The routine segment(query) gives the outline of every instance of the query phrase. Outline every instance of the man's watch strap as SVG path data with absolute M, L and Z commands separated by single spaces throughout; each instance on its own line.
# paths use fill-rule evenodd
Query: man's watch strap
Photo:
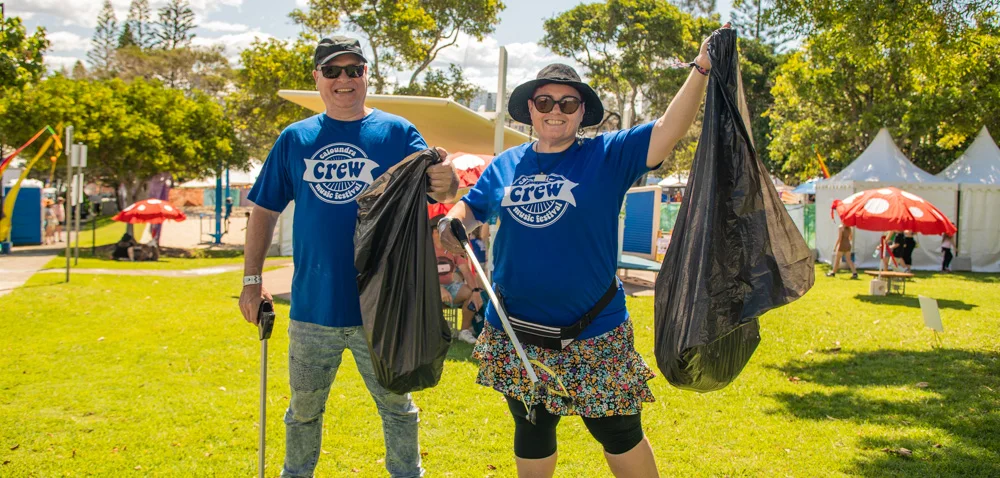
M 257 285 L 262 284 L 262 275 L 247 275 L 243 277 L 243 286 L 253 285 Z

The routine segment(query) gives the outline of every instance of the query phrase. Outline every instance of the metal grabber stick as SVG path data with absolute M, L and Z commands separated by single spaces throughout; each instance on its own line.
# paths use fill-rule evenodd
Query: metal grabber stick
M 474 252 L 470 245 L 466 231 L 462 221 L 456 218 L 452 218 L 449 224 L 454 235 L 461 243 L 470 262 L 474 268 L 483 288 L 487 293 L 499 316 L 501 323 L 526 371 L 535 392 L 539 393 L 539 388 L 544 386 L 537 377 L 533 366 L 527 356 L 510 323 L 505 310 L 500 302 L 487 277 L 477 260 Z M 535 410 L 525 402 L 528 413 L 527 419 L 533 424 L 535 423 Z
M 258 467 L 258 477 L 264 478 L 265 474 L 266 422 L 266 399 L 267 377 L 267 344 L 272 332 L 275 319 L 275 315 L 272 302 L 266 300 L 261 302 L 258 312 L 258 324 L 259 339 L 261 343 L 260 390 L 260 425 Z

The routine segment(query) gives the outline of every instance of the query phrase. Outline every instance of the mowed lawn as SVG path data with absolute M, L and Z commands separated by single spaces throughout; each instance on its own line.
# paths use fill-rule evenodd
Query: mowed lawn
M 918 274 L 903 298 L 868 298 L 866 280 L 821 277 L 826 268 L 818 267 L 816 286 L 801 300 L 762 317 L 762 345 L 737 381 L 721 391 L 701 394 L 674 389 L 660 376 L 650 383 L 658 400 L 644 409 L 644 427 L 653 445 L 663 477 L 816 476 L 1000 476 L 1000 277 L 980 274 Z M 255 329 L 238 316 L 239 271 L 206 277 L 183 278 L 76 275 L 69 286 L 57 274 L 38 274 L 0 303 L 0 476 L 252 476 L 256 475 L 259 345 Z M 477 369 L 467 344 L 454 344 L 439 387 L 415 394 L 421 413 L 420 439 L 428 476 L 514 476 L 511 420 L 500 395 L 473 383 Z M 384 476 L 382 434 L 375 408 L 348 353 L 328 402 L 318 476 Z M 283 412 L 288 403 L 287 364 L 287 304 L 278 304 L 279 323 L 271 341 L 269 393 L 267 476 L 278 476 L 284 448 Z M 600 449 L 578 418 L 567 418 L 560 424 L 558 477 L 610 477 Z M 654 365 L 652 298 L 629 299 L 639 352 Z M 945 329 L 938 349 L 921 319 L 917 294 L 938 298 Z

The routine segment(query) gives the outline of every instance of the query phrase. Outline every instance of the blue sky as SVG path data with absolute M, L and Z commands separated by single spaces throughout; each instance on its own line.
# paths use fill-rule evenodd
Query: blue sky
M 506 0 L 507 7 L 495 32 L 481 42 L 471 38 L 461 38 L 457 46 L 444 51 L 432 66 L 445 67 L 450 63 L 460 64 L 471 81 L 490 91 L 496 91 L 498 52 L 499 45 L 508 48 L 508 84 L 515 85 L 534 76 L 542 66 L 555 61 L 573 62 L 558 57 L 536 43 L 543 35 L 542 24 L 544 20 L 584 2 L 577 0 Z M 294 39 L 300 30 L 286 16 L 295 8 L 305 6 L 306 0 L 292 0 L 281 2 L 262 0 L 189 0 L 200 26 L 196 31 L 195 43 L 201 45 L 223 45 L 227 55 L 235 62 L 241 50 L 245 48 L 256 38 Z M 37 26 L 44 26 L 53 45 L 46 59 L 51 68 L 70 67 L 78 59 L 84 60 L 103 0 L 5 0 L 7 15 L 21 16 L 32 31 Z M 125 18 L 130 0 L 111 0 L 120 21 Z M 731 0 L 718 0 L 718 10 L 724 20 L 729 19 Z M 153 11 L 165 4 L 167 0 L 150 0 Z M 398 82 L 405 83 L 409 77 L 406 71 L 397 75 Z

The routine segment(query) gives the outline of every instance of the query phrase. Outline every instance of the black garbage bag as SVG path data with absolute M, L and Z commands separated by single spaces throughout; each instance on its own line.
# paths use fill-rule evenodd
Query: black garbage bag
M 355 237 L 355 262 L 363 323 L 377 379 L 388 390 L 400 394 L 435 386 L 440 379 L 446 354 L 452 339 L 450 327 L 443 317 L 435 253 L 427 217 L 426 180 L 425 173 L 428 167 L 442 160 L 435 150 L 425 150 L 409 156 L 376 179 L 368 190 L 358 197 L 359 214 Z
M 769 310 L 800 298 L 814 283 L 814 268 L 811 252 L 783 206 L 766 169 L 758 159 L 752 143 L 740 81 L 735 30 L 725 29 L 715 32 L 708 42 L 712 66 L 708 87 L 703 128 L 678 217 L 655 286 L 655 353 L 658 367 L 672 385 L 684 389 L 706 392 L 723 388 L 741 372 L 760 342 L 758 317 Z

